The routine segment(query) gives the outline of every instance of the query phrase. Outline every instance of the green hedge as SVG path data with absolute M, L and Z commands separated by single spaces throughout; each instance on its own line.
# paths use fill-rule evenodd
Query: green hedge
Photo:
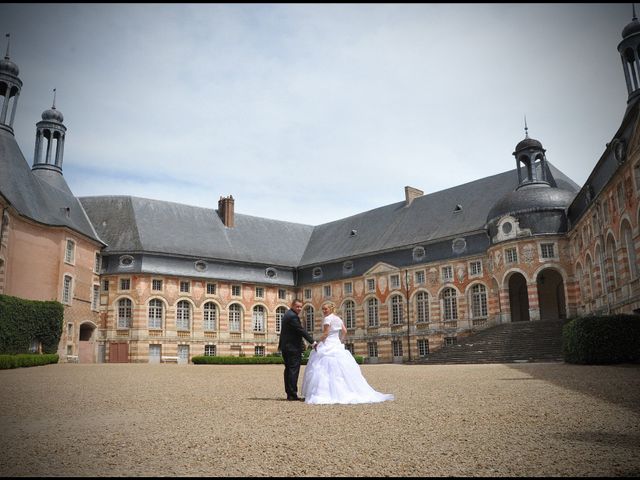
M 202 355 L 192 357 L 191 361 L 195 364 L 283 364 L 283 358 L 278 354 L 270 354 L 266 356 L 206 356 Z M 310 351 L 309 349 L 303 353 L 302 364 L 306 365 Z M 364 361 L 363 357 L 359 355 L 353 355 L 357 363 L 362 364 Z
M 0 355 L 0 369 L 6 369 L 37 366 L 54 363 L 58 363 L 59 359 L 59 354 L 18 354 L 16 355 Z
M 42 301 L 26 300 L 19 298 L 0 294 L 0 354 L 13 354 L 28 353 L 31 345 L 34 340 L 41 342 L 43 353 L 56 353 L 63 328 L 63 322 L 64 308 L 62 304 L 56 301 Z
M 595 315 L 576 318 L 568 322 L 563 328 L 563 354 L 566 362 L 580 364 L 608 364 L 640 361 L 640 316 L 629 314 L 616 314 L 614 315 L 597 316 Z

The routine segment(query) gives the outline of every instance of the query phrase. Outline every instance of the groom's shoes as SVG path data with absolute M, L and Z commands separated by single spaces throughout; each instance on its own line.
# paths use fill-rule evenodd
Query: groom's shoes
M 287 399 L 287 401 L 304 401 L 304 399 L 297 396 L 288 396 Z

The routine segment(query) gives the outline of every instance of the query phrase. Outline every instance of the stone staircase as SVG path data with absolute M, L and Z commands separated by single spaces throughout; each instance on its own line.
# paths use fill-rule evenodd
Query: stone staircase
M 566 321 L 562 320 L 546 320 L 542 321 L 528 321 L 509 323 L 498 325 L 458 339 L 459 343 L 442 347 L 438 350 L 431 352 L 427 357 L 416 360 L 411 363 L 430 364 L 463 364 L 486 363 L 551 362 L 562 362 L 562 328 Z

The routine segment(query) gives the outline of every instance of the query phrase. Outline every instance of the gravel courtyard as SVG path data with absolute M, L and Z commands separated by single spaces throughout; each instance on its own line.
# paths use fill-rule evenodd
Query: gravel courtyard
M 640 365 L 588 366 L 550 363 L 540 364 L 446 365 L 362 365 L 362 370 L 371 385 L 379 391 L 396 394 L 396 401 L 366 405 L 308 405 L 284 400 L 282 365 L 232 365 L 62 364 L 0 371 L 0 476 L 488 476 L 640 476 Z

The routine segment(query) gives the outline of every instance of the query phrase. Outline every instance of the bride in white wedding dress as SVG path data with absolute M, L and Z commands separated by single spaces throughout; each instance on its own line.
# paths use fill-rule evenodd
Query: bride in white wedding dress
M 394 399 L 394 394 L 386 394 L 378 392 L 371 387 L 361 373 L 360 368 L 350 351 L 345 348 L 340 337 L 341 332 L 346 337 L 347 331 L 341 318 L 333 313 L 333 304 L 326 303 L 321 307 L 325 316 L 323 322 L 323 334 L 317 345 L 316 349 L 312 350 L 305 368 L 301 391 L 306 403 L 311 404 L 337 404 L 374 403 Z

